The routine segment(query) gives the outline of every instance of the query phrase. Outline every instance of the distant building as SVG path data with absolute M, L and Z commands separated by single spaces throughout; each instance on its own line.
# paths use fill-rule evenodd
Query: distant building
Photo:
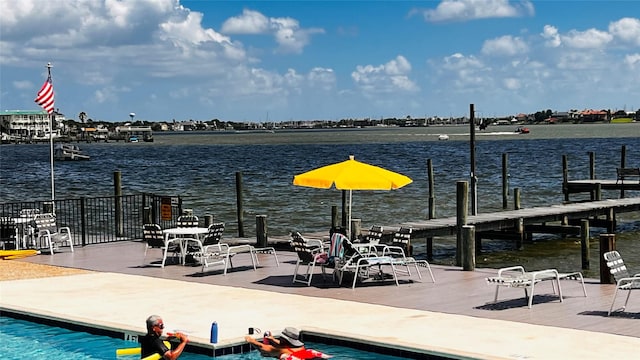
M 0 112 L 0 130 L 4 133 L 17 137 L 26 138 L 30 138 L 47 137 L 50 131 L 50 116 L 43 110 L 5 110 Z M 65 119 L 64 115 L 54 111 L 54 129 L 53 133 L 57 134 L 61 124 Z

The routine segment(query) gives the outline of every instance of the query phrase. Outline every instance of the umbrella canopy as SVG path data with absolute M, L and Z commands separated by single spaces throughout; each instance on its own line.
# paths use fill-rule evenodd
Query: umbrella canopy
M 338 163 L 325 166 L 294 176 L 293 184 L 300 186 L 328 189 L 335 185 L 335 189 L 344 190 L 349 190 L 349 220 L 348 225 L 349 231 L 348 236 L 351 236 L 351 190 L 388 190 L 397 189 L 409 184 L 413 181 L 407 176 L 387 170 L 383 168 L 361 162 L 355 160 L 352 154 L 348 160 Z

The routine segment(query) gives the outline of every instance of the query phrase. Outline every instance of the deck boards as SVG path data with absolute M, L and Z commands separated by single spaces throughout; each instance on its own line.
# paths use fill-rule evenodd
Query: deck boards
M 73 254 L 67 251 L 50 255 L 46 254 L 19 260 L 51 265 L 147 276 L 193 282 L 257 289 L 283 293 L 348 300 L 381 305 L 519 322 L 640 337 L 640 293 L 632 293 L 627 312 L 610 317 L 606 316 L 615 289 L 615 285 L 602 285 L 595 279 L 585 279 L 588 297 L 583 297 L 580 283 L 568 280 L 562 281 L 562 287 L 565 300 L 562 304 L 552 292 L 550 282 L 544 282 L 537 286 L 532 309 L 528 309 L 523 289 L 501 288 L 498 303 L 492 304 L 495 287 L 487 284 L 484 279 L 497 273 L 496 269 L 478 269 L 468 273 L 456 267 L 431 265 L 437 282 L 433 284 L 426 273 L 420 282 L 416 276 L 412 281 L 405 276 L 400 276 L 401 285 L 397 287 L 391 282 L 358 285 L 355 290 L 345 286 L 339 287 L 329 279 L 323 281 L 318 269 L 310 287 L 290 283 L 296 257 L 292 252 L 279 251 L 280 267 L 276 267 L 271 255 L 260 255 L 261 266 L 255 271 L 251 268 L 249 258 L 244 253 L 233 258 L 235 267 L 224 277 L 219 270 L 213 270 L 203 275 L 199 273 L 200 267 L 169 265 L 164 268 L 141 266 L 143 260 L 144 244 L 139 242 L 122 242 L 109 244 L 93 245 L 82 248 L 78 247 Z

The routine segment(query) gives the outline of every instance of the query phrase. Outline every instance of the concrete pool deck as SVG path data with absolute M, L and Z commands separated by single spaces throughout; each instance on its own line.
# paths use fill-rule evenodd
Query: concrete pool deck
M 605 333 L 531 324 L 526 323 L 379 305 L 360 302 L 218 285 L 109 272 L 93 272 L 84 274 L 32 279 L 0 281 L 0 310 L 26 314 L 99 328 L 135 333 L 144 333 L 144 321 L 148 315 L 157 314 L 162 316 L 167 327 L 165 331 L 182 330 L 190 335 L 191 344 L 210 349 L 209 334 L 211 323 L 215 320 L 219 326 L 218 348 L 242 343 L 249 326 L 279 333 L 285 326 L 295 326 L 304 332 L 337 336 L 345 339 L 436 355 L 446 355 L 452 358 L 495 359 L 600 359 L 604 356 L 619 359 L 637 358 L 640 347 L 640 338 Z

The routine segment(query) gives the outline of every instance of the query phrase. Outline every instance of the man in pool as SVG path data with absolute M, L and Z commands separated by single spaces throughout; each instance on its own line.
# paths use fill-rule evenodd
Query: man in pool
M 146 319 L 147 334 L 140 338 L 141 350 L 141 358 L 143 359 L 154 354 L 160 354 L 160 359 L 169 360 L 175 360 L 181 355 L 188 341 L 188 336 L 180 332 L 171 335 L 181 342 L 173 349 L 169 349 L 160 337 L 162 336 L 164 329 L 164 324 L 162 318 L 157 315 L 151 315 Z
M 265 337 L 262 343 L 249 336 L 245 336 L 246 341 L 258 349 L 263 357 L 270 357 L 277 358 L 281 360 L 325 359 L 328 359 L 332 357 L 312 349 L 306 349 L 303 342 L 299 340 L 299 332 L 296 328 L 290 327 L 286 327 L 282 332 L 279 338 L 275 338 L 272 336 Z

